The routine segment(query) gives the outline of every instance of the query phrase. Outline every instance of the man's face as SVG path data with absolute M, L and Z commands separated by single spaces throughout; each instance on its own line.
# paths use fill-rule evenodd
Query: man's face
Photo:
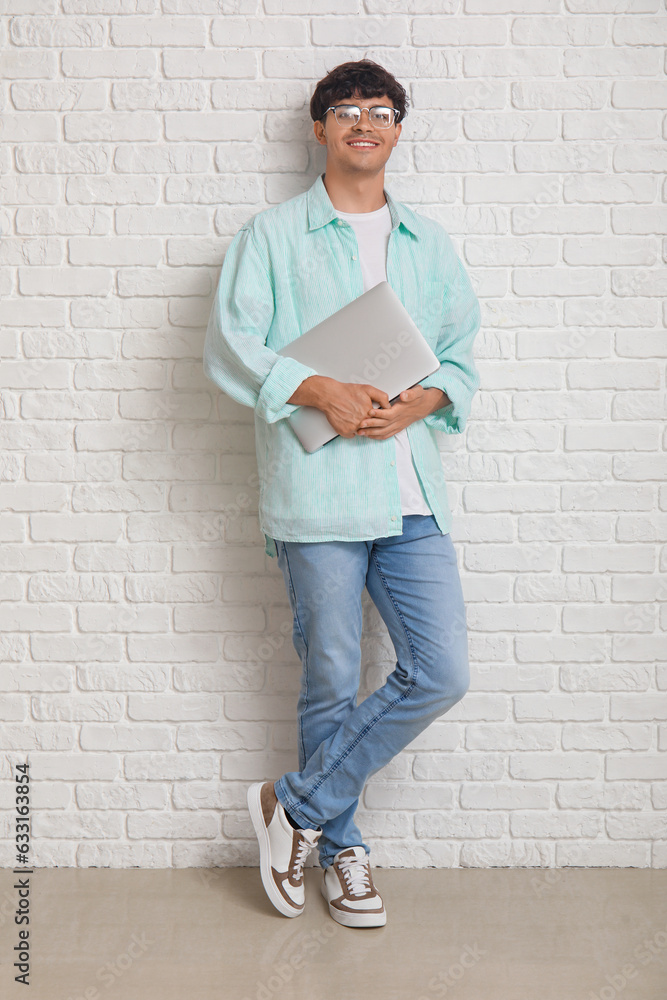
M 348 126 L 338 124 L 334 112 L 329 110 L 323 124 L 319 121 L 314 123 L 314 132 L 319 142 L 327 147 L 327 163 L 335 162 L 337 167 L 341 170 L 373 175 L 382 170 L 399 138 L 402 128 L 402 124 L 393 124 L 388 128 L 380 128 L 371 123 L 368 115 L 364 110 L 357 124 Z M 370 98 L 352 96 L 335 100 L 334 105 L 353 104 L 361 108 L 370 108 L 376 106 L 394 107 L 393 101 L 385 94 Z M 359 145 L 360 140 L 371 145 Z

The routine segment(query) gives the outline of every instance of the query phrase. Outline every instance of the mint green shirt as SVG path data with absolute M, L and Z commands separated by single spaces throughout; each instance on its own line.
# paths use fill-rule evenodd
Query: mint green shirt
M 384 440 L 356 436 L 350 439 L 339 436 L 311 454 L 306 452 L 286 418 L 298 407 L 287 402 L 304 379 L 318 372 L 276 352 L 364 292 L 357 238 L 351 225 L 337 215 L 320 175 L 306 192 L 252 216 L 236 234 L 226 252 L 206 334 L 203 362 L 205 375 L 234 400 L 254 409 L 259 492 L 258 516 L 267 555 L 276 557 L 274 538 L 289 541 L 363 540 L 402 534 L 402 518 L 394 435 Z M 450 532 L 452 519 L 436 432 L 462 433 L 480 380 L 473 358 L 473 342 L 481 324 L 480 307 L 466 271 L 443 226 L 394 200 L 384 191 L 393 224 L 387 246 L 387 280 L 440 360 L 440 368 L 418 384 L 442 389 L 452 403 L 408 425 L 407 433 L 418 478 L 441 533 Z

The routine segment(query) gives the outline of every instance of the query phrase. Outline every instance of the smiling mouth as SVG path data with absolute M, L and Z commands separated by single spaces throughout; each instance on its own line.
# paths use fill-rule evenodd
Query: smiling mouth
M 354 148 L 374 148 L 379 144 L 374 142 L 362 140 L 353 140 L 346 143 L 350 146 Z

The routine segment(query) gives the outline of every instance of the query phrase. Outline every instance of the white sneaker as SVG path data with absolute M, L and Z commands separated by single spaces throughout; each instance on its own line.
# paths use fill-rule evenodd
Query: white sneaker
M 367 927 L 382 926 L 386 924 L 386 913 L 381 896 L 374 887 L 370 867 L 369 857 L 362 845 L 340 850 L 334 857 L 333 863 L 325 869 L 321 890 L 323 896 L 328 901 L 330 914 L 338 923 L 351 927 Z
M 276 796 L 273 781 L 253 783 L 248 789 L 247 798 L 251 819 L 258 839 L 260 851 L 260 870 L 263 885 L 271 902 L 285 916 L 294 917 L 302 914 L 305 904 L 305 894 L 303 876 L 303 866 L 310 852 L 316 845 L 322 833 L 322 829 L 295 829 L 290 823 L 283 807 Z

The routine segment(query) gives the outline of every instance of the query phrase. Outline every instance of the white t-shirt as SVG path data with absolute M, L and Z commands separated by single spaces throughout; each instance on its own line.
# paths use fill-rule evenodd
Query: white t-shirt
M 363 282 L 363 292 L 367 291 L 382 281 L 386 280 L 386 260 L 388 241 L 392 223 L 388 205 L 386 201 L 384 206 L 376 211 L 364 213 L 350 213 L 337 211 L 338 215 L 347 220 L 354 229 L 358 242 Z M 406 428 L 393 435 L 396 446 L 396 462 L 399 484 L 402 514 L 423 514 L 428 515 L 432 513 L 421 488 L 413 462 L 411 449 Z

